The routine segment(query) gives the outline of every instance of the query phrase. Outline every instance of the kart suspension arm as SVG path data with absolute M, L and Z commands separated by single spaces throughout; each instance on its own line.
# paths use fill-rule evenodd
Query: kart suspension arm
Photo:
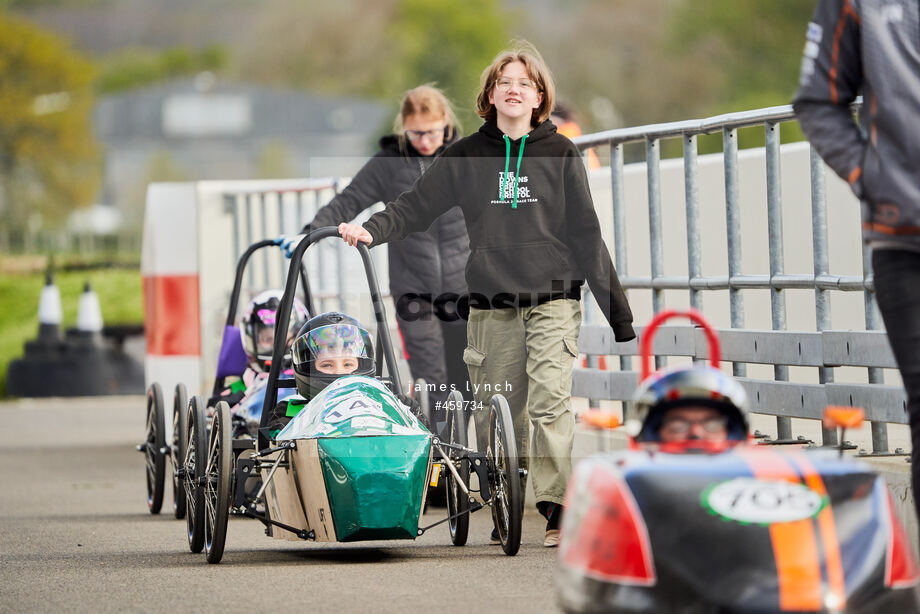
M 255 457 L 261 457 L 268 456 L 276 452 L 283 450 L 290 450 L 296 448 L 296 441 L 288 441 L 276 447 L 265 450 L 252 456 Z
M 471 505 L 469 509 L 449 516 L 430 525 L 417 529 L 417 535 L 420 536 L 422 535 L 427 531 L 435 527 L 464 514 L 475 512 L 483 508 L 483 504 L 480 503 L 471 499 Z
M 306 531 L 271 519 L 266 516 L 255 513 L 248 507 L 243 507 L 241 510 L 244 515 L 259 520 L 267 525 L 270 524 L 291 532 L 301 539 L 306 540 L 311 540 L 315 539 L 315 535 L 314 531 Z
M 441 447 L 440 443 L 436 438 L 434 444 L 442 456 L 442 461 L 445 463 L 460 487 L 467 496 L 471 495 L 467 486 L 461 478 L 455 467 L 453 462 Z
M 286 459 L 287 453 L 287 447 L 281 448 L 282 452 L 274 462 L 266 478 L 254 498 L 255 502 L 261 500 L 263 494 L 267 486 L 271 481 L 275 472 L 282 460 Z

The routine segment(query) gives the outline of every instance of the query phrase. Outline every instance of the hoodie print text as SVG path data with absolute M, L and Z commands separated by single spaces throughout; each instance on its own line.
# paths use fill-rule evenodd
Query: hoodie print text
M 519 177 L 515 177 L 515 173 L 510 171 L 507 173 L 499 170 L 496 185 L 496 192 L 499 193 L 500 198 L 491 200 L 490 203 L 497 205 L 510 205 L 514 200 L 516 188 L 517 192 L 517 204 L 537 203 L 539 199 L 532 193 L 529 185 L 521 185 L 528 184 L 529 180 L 528 175 L 523 175 Z

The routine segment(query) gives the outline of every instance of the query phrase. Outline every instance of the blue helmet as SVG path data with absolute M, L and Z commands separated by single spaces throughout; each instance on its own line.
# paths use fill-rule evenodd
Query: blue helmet
M 745 390 L 736 379 L 711 366 L 695 366 L 669 369 L 652 375 L 640 384 L 633 398 L 642 426 L 636 440 L 642 442 L 652 442 L 661 440 L 659 432 L 664 414 L 671 409 L 688 406 L 710 407 L 719 411 L 727 418 L 727 434 L 729 440 L 742 441 L 747 440 L 749 403 Z

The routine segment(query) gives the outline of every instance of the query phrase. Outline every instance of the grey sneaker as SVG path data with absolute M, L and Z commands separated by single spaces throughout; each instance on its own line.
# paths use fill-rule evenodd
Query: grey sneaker
M 544 540 L 543 545 L 546 547 L 556 547 L 559 545 L 560 537 L 560 529 L 551 529 L 546 531 Z
M 493 530 L 490 536 L 490 543 L 494 545 L 499 544 L 501 544 L 501 541 L 497 528 L 493 528 Z

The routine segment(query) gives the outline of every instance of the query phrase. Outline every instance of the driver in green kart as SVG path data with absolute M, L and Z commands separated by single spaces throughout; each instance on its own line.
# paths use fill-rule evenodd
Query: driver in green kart
M 299 332 L 292 346 L 294 376 L 298 395 L 280 402 L 275 406 L 268 424 L 270 436 L 274 437 L 307 403 L 327 386 L 343 375 L 356 375 L 373 376 L 376 371 L 373 346 L 369 333 L 353 318 L 340 312 L 327 312 L 310 319 Z

